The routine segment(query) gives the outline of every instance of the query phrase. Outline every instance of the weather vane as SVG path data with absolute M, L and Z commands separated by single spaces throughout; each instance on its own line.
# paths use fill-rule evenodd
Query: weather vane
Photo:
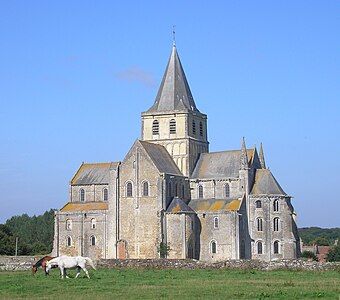
M 175 25 L 173 25 L 173 32 L 172 30 L 173 38 L 173 46 L 177 45 L 176 44 L 175 33 L 176 35 L 175 29 Z

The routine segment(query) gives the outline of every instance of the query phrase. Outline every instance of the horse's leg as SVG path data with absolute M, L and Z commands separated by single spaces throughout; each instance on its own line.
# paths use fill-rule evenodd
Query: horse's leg
M 90 279 L 89 273 L 88 272 L 86 268 L 87 267 L 82 267 L 83 270 L 88 278 Z
M 78 278 L 79 274 L 80 276 L 81 267 L 78 266 L 77 269 L 77 273 L 75 277 L 76 278 Z
M 64 273 L 65 275 L 64 271 L 65 273 L 64 267 L 61 266 L 59 267 L 60 269 L 61 278 L 64 279 Z
M 69 279 L 69 278 L 66 272 L 67 269 L 65 267 L 64 272 L 64 274 L 67 279 Z

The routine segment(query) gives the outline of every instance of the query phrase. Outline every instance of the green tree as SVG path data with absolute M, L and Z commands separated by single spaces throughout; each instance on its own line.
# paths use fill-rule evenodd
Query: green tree
M 325 237 L 317 237 L 312 243 L 317 245 L 320 246 L 329 246 L 331 244 L 329 239 Z
M 331 262 L 340 261 L 340 245 L 338 245 L 333 247 L 332 247 L 328 253 L 327 256 L 326 260 Z
M 3 224 L 0 224 L 0 255 L 14 255 L 15 253 L 15 239 L 9 227 Z

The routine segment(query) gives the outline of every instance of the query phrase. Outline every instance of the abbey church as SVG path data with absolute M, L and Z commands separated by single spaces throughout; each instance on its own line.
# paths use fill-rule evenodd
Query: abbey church
M 300 253 L 300 243 L 295 220 L 296 214 L 291 203 L 291 198 L 281 187 L 271 172 L 266 166 L 262 143 L 259 149 L 246 147 L 246 143 L 243 138 L 238 149 L 210 153 L 207 132 L 207 116 L 197 108 L 188 84 L 176 47 L 174 45 L 154 103 L 150 108 L 141 114 L 141 138 L 136 140 L 122 161 L 97 163 L 82 163 L 70 181 L 69 200 L 55 215 L 54 255 L 78 255 L 99 258 L 137 259 L 166 257 L 172 259 L 192 258 L 205 261 L 216 261 L 234 259 L 257 259 L 261 260 L 290 259 L 298 257 Z

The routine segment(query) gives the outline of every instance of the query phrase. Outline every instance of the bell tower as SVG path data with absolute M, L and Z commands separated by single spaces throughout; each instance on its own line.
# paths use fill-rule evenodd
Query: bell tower
M 198 110 L 195 103 L 175 46 L 173 45 L 172 51 L 159 89 L 153 106 L 148 110 L 142 113 L 142 140 L 163 145 L 175 161 L 184 176 L 190 176 L 194 168 L 200 153 L 205 153 L 209 151 L 209 144 L 207 136 L 207 116 Z

